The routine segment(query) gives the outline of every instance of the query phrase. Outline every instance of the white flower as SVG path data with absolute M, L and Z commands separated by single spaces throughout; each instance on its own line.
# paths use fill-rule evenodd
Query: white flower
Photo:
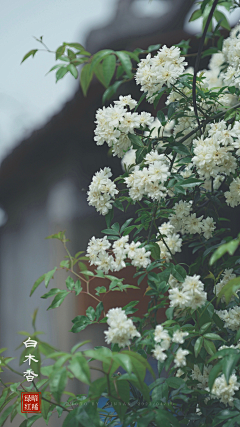
M 90 206 L 94 206 L 98 212 L 105 216 L 111 208 L 112 210 L 112 204 L 114 201 L 115 195 L 118 194 L 115 183 L 108 178 L 112 175 L 110 168 L 105 167 L 102 171 L 102 169 L 93 176 L 92 181 L 89 187 L 88 196 L 87 200 L 88 200 Z
M 151 262 L 150 258 L 151 252 L 149 251 L 146 252 L 145 248 L 143 247 L 141 248 L 136 248 L 134 252 L 134 255 L 132 259 L 132 265 L 136 267 L 141 267 L 146 268 Z
M 131 95 L 123 96 L 121 94 L 118 101 L 114 101 L 114 104 L 118 105 L 122 107 L 129 106 L 130 110 L 132 110 L 137 105 L 137 101 L 133 99 L 132 99 Z
M 223 273 L 223 277 L 222 278 L 218 284 L 216 284 L 214 289 L 216 294 L 217 297 L 225 284 L 226 284 L 232 279 L 236 278 L 236 274 L 232 273 L 233 271 L 233 269 L 225 269 Z M 221 298 L 222 303 L 223 302 L 227 302 L 226 301 L 224 294 Z M 234 300 L 234 296 L 233 295 L 230 301 L 232 301 Z M 238 290 L 237 292 L 239 292 Z
M 240 307 L 238 306 L 236 306 L 228 310 L 222 310 L 216 311 L 216 312 L 221 319 L 225 322 L 225 327 L 230 329 L 234 331 L 239 329 L 240 327 Z
M 186 366 L 186 357 L 189 353 L 189 351 L 181 348 L 179 348 L 175 356 L 174 361 L 175 367 L 181 367 Z
M 184 373 L 184 371 L 180 368 L 179 368 L 176 373 L 176 377 L 181 377 Z
M 121 162 L 122 166 L 124 172 L 127 172 L 126 171 L 131 165 L 135 165 L 136 163 L 136 150 L 134 149 L 129 149 L 124 155 Z
M 120 308 L 116 308 L 114 309 L 110 309 L 107 315 L 107 322 L 109 326 L 108 330 L 104 332 L 106 336 L 105 339 L 108 344 L 113 343 L 119 344 L 119 347 L 125 347 L 131 345 L 131 340 L 135 337 L 139 337 L 141 336 L 134 325 L 131 319 L 128 319 L 124 311 Z
M 147 100 L 152 104 L 156 96 L 156 92 L 161 89 L 164 84 L 170 87 L 170 85 L 175 83 L 177 79 L 184 71 L 184 66 L 188 64 L 184 62 L 185 58 L 180 56 L 181 53 L 179 48 L 173 46 L 170 48 L 165 47 L 164 45 L 152 59 L 149 53 L 146 58 L 141 60 L 138 66 L 135 78 L 136 79 L 136 83 L 141 85 L 141 91 L 147 92 Z
M 234 207 L 240 204 L 240 178 L 236 178 L 235 180 L 234 178 L 229 187 L 229 191 L 224 193 L 226 199 L 226 203 L 232 207 Z
M 227 384 L 224 374 L 223 374 L 215 380 L 211 393 L 221 400 L 219 401 L 227 405 L 233 406 L 233 397 L 235 393 L 235 391 L 239 391 L 240 383 L 237 382 L 237 376 L 234 374 L 231 375 L 229 379 L 229 384 Z
M 155 358 L 161 362 L 163 362 L 167 357 L 166 353 L 165 353 L 163 348 L 159 345 L 157 345 L 153 351 L 153 354 Z
M 162 325 L 157 325 L 155 329 L 154 335 L 154 339 L 156 343 L 161 343 L 161 347 L 165 350 L 168 350 L 170 346 L 171 340 L 171 338 L 166 330 L 163 329 Z
M 170 307 L 174 307 L 185 308 L 189 306 L 189 303 L 191 300 L 189 295 L 177 288 L 174 288 L 169 290 Z
M 178 330 L 173 333 L 172 341 L 175 343 L 183 344 L 185 340 L 185 338 L 183 338 L 189 335 L 189 333 L 187 332 L 183 332 L 180 330 Z
M 204 288 L 204 284 L 199 280 L 200 276 L 195 274 L 194 276 L 189 276 L 187 275 L 182 285 L 184 291 L 194 291 L 192 292 L 198 291 L 202 291 Z
M 211 238 L 212 236 L 212 234 L 216 227 L 215 226 L 216 223 L 212 220 L 214 219 L 210 217 L 205 218 L 207 219 L 203 219 L 201 225 L 204 237 L 207 239 Z

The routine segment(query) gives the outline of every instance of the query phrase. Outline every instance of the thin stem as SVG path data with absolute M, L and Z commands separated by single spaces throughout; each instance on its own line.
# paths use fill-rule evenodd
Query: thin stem
M 71 412 L 71 411 L 60 404 L 54 402 L 47 399 L 43 397 L 42 398 L 41 396 L 42 400 L 44 400 L 50 403 L 51 404 L 56 405 L 54 406 L 58 406 L 62 408 L 63 408 L 64 411 Z M 34 379 L 32 382 L 34 386 L 37 391 L 38 393 L 39 391 L 39 390 L 36 385 L 34 381 Z

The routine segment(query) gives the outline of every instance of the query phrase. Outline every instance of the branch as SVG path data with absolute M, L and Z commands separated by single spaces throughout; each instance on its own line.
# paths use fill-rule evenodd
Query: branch
M 54 406 L 58 406 L 62 408 L 63 408 L 64 411 L 71 412 L 71 411 L 60 404 L 53 402 L 43 397 L 41 397 L 43 401 L 44 400 L 50 403 L 51 404 L 56 405 Z M 34 380 L 32 382 L 34 386 L 38 393 L 39 392 L 40 392 L 35 383 Z

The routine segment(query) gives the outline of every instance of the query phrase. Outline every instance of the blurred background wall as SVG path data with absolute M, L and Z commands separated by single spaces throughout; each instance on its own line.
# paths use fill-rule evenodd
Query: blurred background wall
M 1 24 L 0 35 L 3 63 L 0 74 L 0 241 L 0 346 L 9 348 L 3 355 L 17 357 L 10 365 L 22 373 L 27 365 L 18 366 L 18 360 L 22 349 L 15 350 L 24 339 L 24 335 L 17 335 L 18 330 L 32 333 L 31 317 L 35 309 L 39 308 L 36 324 L 37 329 L 45 333 L 42 339 L 64 351 L 68 351 L 76 342 L 92 339 L 92 346 L 103 344 L 103 326 L 92 327 L 79 334 L 70 334 L 71 321 L 81 310 L 82 298 L 69 295 L 59 309 L 45 311 L 52 301 L 40 299 L 46 289 L 42 283 L 30 299 L 29 295 L 35 279 L 59 264 L 65 255 L 61 242 L 54 240 L 45 240 L 46 236 L 66 229 L 70 252 L 75 253 L 80 250 L 85 250 L 89 240 L 93 235 L 100 237 L 100 232 L 105 226 L 104 218 L 96 214 L 95 209 L 87 205 L 86 192 L 93 174 L 105 166 L 110 166 L 115 177 L 121 173 L 120 159 L 108 157 L 106 146 L 97 147 L 93 140 L 95 111 L 102 106 L 101 99 L 104 89 L 96 80 L 92 82 L 88 95 L 84 98 L 78 83 L 71 76 L 67 76 L 56 85 L 54 73 L 44 76 L 54 63 L 54 55 L 44 52 L 38 52 L 34 60 L 30 59 L 20 66 L 21 59 L 29 49 L 41 47 L 31 36 L 41 36 L 49 48 L 55 50 L 63 42 L 79 41 L 92 53 L 104 48 L 123 49 L 145 48 L 156 43 L 171 45 L 192 37 L 201 27 L 186 24 L 192 10 L 192 0 L 132 0 L 34 0 L 10 0 L 1 5 Z M 65 288 L 65 272 L 57 272 L 48 287 Z M 133 82 L 121 87 L 121 93 L 138 97 L 140 92 Z M 10 372 L 4 381 L 20 381 L 21 377 Z M 142 103 L 142 109 L 151 112 L 152 105 Z M 54 427 L 60 423 L 51 418 L 48 426 Z M 17 417 L 13 424 L 5 423 L 6 427 L 20 425 Z M 73 384 L 72 391 L 80 392 L 77 384 Z M 197 40 L 193 39 L 193 49 L 197 49 Z M 121 222 L 125 218 L 116 216 Z M 36 426 L 43 425 L 37 420 Z

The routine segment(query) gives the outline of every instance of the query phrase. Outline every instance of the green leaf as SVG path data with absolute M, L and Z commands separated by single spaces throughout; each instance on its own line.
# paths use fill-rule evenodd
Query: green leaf
M 49 344 L 45 342 L 43 342 L 39 340 L 38 343 L 40 352 L 46 356 L 47 356 L 57 350 L 55 349 L 57 348 L 55 348 Z
M 107 88 L 108 85 L 106 84 L 103 72 L 103 68 L 102 63 L 99 62 L 99 63 L 95 65 L 94 70 L 94 72 L 97 78 L 104 87 Z
M 50 306 L 47 309 L 47 310 L 55 308 L 60 306 L 63 302 L 65 298 L 70 292 L 71 291 L 61 290 L 55 297 L 52 302 Z
M 228 30 L 229 32 L 231 29 L 231 28 L 228 21 L 226 17 L 223 13 L 218 10 L 215 10 L 213 15 L 215 19 L 216 19 L 218 23 L 219 22 L 221 21 L 221 27 L 222 27 Z
M 195 178 L 186 178 L 188 179 L 184 179 L 184 181 L 181 181 L 181 186 L 186 187 L 193 187 L 197 185 L 199 185 L 203 183 L 203 181 Z
M 54 269 L 45 274 L 45 287 L 47 288 L 48 285 L 50 281 L 53 277 L 55 272 L 56 272 L 57 268 L 56 266 Z
M 90 52 L 86 51 L 84 47 L 79 43 L 65 43 L 64 41 L 63 45 L 71 47 L 73 47 L 79 51 L 80 51 L 81 54 L 84 55 L 90 56 L 91 54 Z
M 74 289 L 75 287 L 75 283 L 72 277 L 71 276 L 67 276 L 69 277 L 66 279 L 66 286 L 70 291 Z
M 185 154 L 189 155 L 189 151 L 187 147 L 182 144 L 178 143 L 178 145 L 175 145 L 171 146 L 171 148 L 172 150 L 178 152 L 176 153 Z
M 150 249 L 152 258 L 155 260 L 159 260 L 160 258 L 160 248 L 158 244 L 156 243 L 152 243 Z
M 49 292 L 44 294 L 44 295 L 41 296 L 41 298 L 45 299 L 54 295 L 58 294 L 58 293 L 62 291 L 58 288 L 52 288 Z
M 158 409 L 157 411 L 156 409 L 156 415 L 155 417 L 157 424 L 158 422 L 159 427 L 160 425 L 166 427 L 171 425 L 175 427 L 182 427 L 177 419 L 178 418 L 174 416 L 169 412 L 162 409 Z
M 65 235 L 65 231 L 60 231 L 59 233 L 50 235 L 51 236 L 46 237 L 46 239 L 57 239 L 63 242 L 66 242 L 70 240 L 68 239 L 66 239 Z
M 76 296 L 79 295 L 82 290 L 81 281 L 78 279 L 75 283 L 75 292 Z
M 28 58 L 31 56 L 34 57 L 36 53 L 38 50 L 39 49 L 33 49 L 35 50 L 30 50 L 23 58 L 21 62 L 22 63 Z
M 90 71 L 93 72 L 94 72 L 95 66 L 100 62 L 107 56 L 113 53 L 114 53 L 114 51 L 110 49 L 105 49 L 103 50 L 102 50 L 93 55 L 92 60 L 90 64 Z
M 198 9 L 194 11 L 191 16 L 189 20 L 189 22 L 193 21 L 200 18 L 202 16 L 202 12 L 201 9 Z
M 0 417 L 0 426 L 4 426 L 3 425 L 8 417 L 12 411 L 14 407 L 14 404 L 12 405 L 5 410 Z
M 44 281 L 45 277 L 45 274 L 43 274 L 40 278 L 36 280 L 31 290 L 30 295 L 31 296 L 40 284 Z
M 222 360 L 214 366 L 211 370 L 209 376 L 208 383 L 210 390 L 211 391 L 214 384 L 215 380 L 218 376 L 219 374 L 222 370 Z
M 212 322 L 207 322 L 209 323 L 205 323 L 205 324 L 201 326 L 200 331 L 201 334 L 205 333 L 208 328 L 212 325 Z
M 136 164 L 138 164 L 142 162 L 148 151 L 147 147 L 145 147 L 138 149 L 136 152 Z
M 97 322 L 98 321 L 104 309 L 103 304 L 101 301 L 97 306 L 96 309 L 95 314 Z
M 67 50 L 68 58 L 71 60 L 76 59 L 76 54 L 72 51 L 74 50 L 68 49 Z
M 108 56 L 103 60 L 102 67 L 103 74 L 106 85 L 107 86 L 109 86 L 110 83 L 114 74 L 116 66 L 116 56 L 113 54 Z
M 57 402 L 60 403 L 61 399 L 61 396 L 65 389 L 67 382 L 67 372 L 66 367 L 62 367 L 62 368 L 57 370 L 53 369 L 52 373 L 50 374 L 49 381 L 50 392 L 51 392 Z
M 234 239 L 229 242 L 222 245 L 218 247 L 218 248 L 213 254 L 210 259 L 209 264 L 211 265 L 220 258 L 227 252 L 231 255 L 233 255 L 237 248 L 239 244 L 239 239 Z
M 218 295 L 217 301 L 217 305 L 218 303 L 222 297 L 223 296 L 225 296 L 226 302 L 228 305 L 233 295 L 236 295 L 236 291 L 240 288 L 240 276 L 236 277 L 237 278 L 232 279 L 225 284 L 221 290 Z
M 222 363 L 222 370 L 225 376 L 227 384 L 228 382 L 229 384 L 229 379 L 238 362 L 240 358 L 240 354 L 228 354 L 227 356 L 223 358 Z
M 86 360 L 84 356 L 79 352 L 73 356 L 71 361 L 69 365 L 69 368 L 76 378 L 80 381 L 86 384 L 90 385 L 90 369 Z
M 42 399 L 41 404 L 41 412 L 44 420 L 47 420 L 48 414 L 50 407 L 51 403 L 46 401 Z M 51 400 L 51 393 L 49 392 L 45 392 L 43 397 L 49 400 Z
M 186 190 L 180 185 L 175 185 L 173 189 L 174 191 L 174 193 L 178 194 L 182 194 L 186 195 Z
M 71 411 L 67 416 L 64 421 L 61 427 L 100 427 L 100 420 L 96 406 L 92 402 L 88 402 L 84 403 L 84 401 L 82 401 L 80 406 Z
M 124 208 L 122 202 L 120 200 L 116 199 L 113 204 L 113 206 L 120 210 L 124 212 Z
M 128 235 L 129 235 L 132 230 L 136 228 L 136 226 L 135 225 L 131 225 L 133 226 L 126 227 L 123 233 L 123 236 Z
M 131 61 L 129 57 L 125 52 L 121 51 L 116 51 L 118 52 L 115 52 L 119 59 L 127 75 L 131 80 L 132 77 L 132 65 Z
M 170 377 L 166 379 L 167 384 L 172 388 L 177 389 L 182 386 L 184 385 L 185 387 L 185 381 L 183 379 L 176 377 Z
M 56 82 L 63 78 L 68 71 L 67 65 L 66 67 L 63 67 L 59 68 L 57 72 L 56 73 Z
M 171 102 L 169 105 L 167 115 L 169 120 L 170 119 L 171 119 L 175 113 L 179 105 L 179 102 Z
M 203 343 L 203 338 L 201 335 L 196 341 L 194 347 L 194 351 L 195 357 L 198 357 L 199 352 L 200 353 Z
M 168 320 L 172 320 L 173 319 L 174 307 L 169 307 L 166 311 L 166 316 Z
M 64 260 L 60 262 L 60 267 L 63 268 L 67 268 L 67 270 L 70 266 L 69 263 L 70 265 L 70 260 Z
M 88 95 L 87 94 L 88 89 L 93 76 L 93 72 L 91 69 L 91 64 L 89 63 L 85 65 L 84 65 L 81 71 L 80 78 L 80 82 L 81 86 L 84 96 Z
M 202 53 L 201 57 L 203 58 L 207 56 L 210 56 L 215 53 L 218 53 L 219 49 L 214 47 L 211 48 L 206 50 Z
M 86 311 L 86 314 L 88 318 L 92 321 L 96 320 L 95 319 L 95 311 L 93 307 L 89 306 Z
M 165 114 L 161 111 L 158 111 L 157 113 L 157 117 L 161 124 L 165 123 L 163 124 L 167 123 L 166 122 Z
M 67 70 L 72 74 L 75 79 L 79 78 L 78 77 L 78 71 L 76 67 L 72 64 L 70 64 L 67 66 Z
M 105 91 L 102 98 L 102 102 L 103 104 L 115 94 L 117 90 L 123 82 L 124 81 L 116 81 L 113 85 L 109 86 Z
M 138 149 L 139 148 L 144 147 L 144 145 L 141 138 L 138 136 L 134 134 L 129 133 L 128 136 L 131 142 L 134 149 Z
M 120 234 L 122 234 L 124 230 L 128 227 L 131 222 L 132 222 L 133 218 L 128 218 L 130 219 L 127 219 L 121 227 L 120 232 Z
M 147 50 L 149 53 L 153 51 L 155 51 L 159 49 L 160 49 L 161 45 L 162 44 L 157 44 L 153 45 L 150 45 Z
M 212 344 L 214 343 L 206 339 L 204 339 L 204 346 L 206 350 L 211 356 L 215 355 L 216 352 L 216 348 L 214 344 Z
M 56 51 L 56 60 L 60 58 L 59 57 L 63 55 L 65 51 L 65 48 L 67 48 L 63 45 L 59 47 Z
M 71 352 L 72 354 L 80 347 L 92 341 L 89 340 L 88 340 L 78 343 L 72 347 Z
M 205 338 L 212 340 L 220 340 L 224 341 L 225 340 L 218 335 L 219 334 L 211 333 L 207 333 L 204 335 L 204 339 Z
M 74 319 L 73 323 L 75 324 L 72 327 L 71 332 L 76 333 L 80 332 L 80 331 L 85 329 L 91 322 L 86 316 L 78 316 Z
M 108 228 L 110 227 L 111 223 L 112 220 L 114 216 L 114 212 L 112 208 L 105 216 L 106 223 Z

